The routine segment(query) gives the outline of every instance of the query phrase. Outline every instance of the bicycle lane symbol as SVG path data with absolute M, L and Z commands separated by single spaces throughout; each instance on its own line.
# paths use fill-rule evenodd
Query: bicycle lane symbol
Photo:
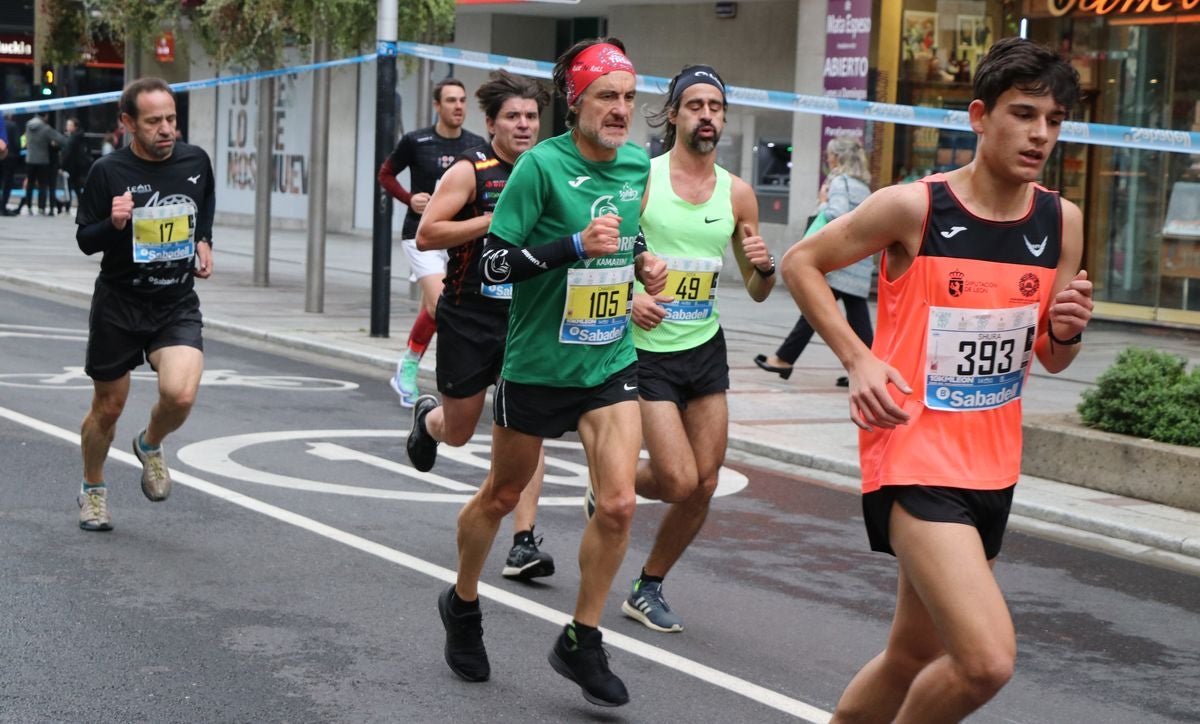
M 357 390 L 359 386 L 356 382 L 326 378 L 278 375 L 243 375 L 234 370 L 226 369 L 207 369 L 202 373 L 201 386 L 243 387 L 281 391 L 310 392 L 339 392 Z M 0 374 L 0 386 L 40 389 L 75 390 L 92 390 L 93 382 L 85 373 L 83 367 L 63 367 L 61 372 L 47 373 L 12 373 Z M 131 380 L 157 382 L 157 374 L 152 371 L 135 371 L 131 373 Z
M 374 439 L 403 440 L 408 432 L 393 430 L 351 429 L 347 430 L 310 430 L 259 432 L 215 438 L 187 445 L 177 452 L 178 460 L 198 470 L 245 482 L 300 491 L 412 502 L 461 504 L 467 502 L 477 489 L 477 483 L 469 484 L 431 472 L 421 473 L 407 464 L 361 451 L 332 440 Z M 235 454 L 253 446 L 302 442 L 308 454 L 323 460 L 336 463 L 339 477 L 349 478 L 357 475 L 352 465 L 367 465 L 404 479 L 404 484 L 415 482 L 439 491 L 367 487 L 298 477 L 252 467 L 234 460 Z M 584 459 L 580 443 L 545 439 L 545 485 L 539 504 L 543 506 L 579 506 L 588 480 L 587 466 L 563 456 Z M 449 460 L 479 471 L 473 480 L 482 481 L 490 464 L 491 436 L 480 434 L 459 449 L 445 445 L 439 447 L 439 460 Z M 746 475 L 726 467 L 721 467 L 715 496 L 733 495 L 748 486 Z M 639 497 L 638 503 L 658 503 Z M 553 493 L 554 488 L 570 490 Z

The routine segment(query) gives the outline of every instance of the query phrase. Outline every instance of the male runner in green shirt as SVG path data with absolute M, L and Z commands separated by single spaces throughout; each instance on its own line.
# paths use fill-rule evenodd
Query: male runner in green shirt
M 452 671 L 468 681 L 486 681 L 491 672 L 483 642 L 477 583 L 501 519 L 514 508 L 539 459 L 543 439 L 578 429 L 590 465 L 589 520 L 579 548 L 581 579 L 573 621 L 565 626 L 548 657 L 554 669 L 580 686 L 587 701 L 603 706 L 620 706 L 630 699 L 622 681 L 609 670 L 599 628 L 605 600 L 625 551 L 635 503 L 634 484 L 642 431 L 638 411 L 636 354 L 627 331 L 635 272 L 652 294 L 663 290 L 666 266 L 652 255 L 635 251 L 649 162 L 641 148 L 627 142 L 636 89 L 635 71 L 617 39 L 580 41 L 558 59 L 553 76 L 557 88 L 567 99 L 569 132 L 536 145 L 519 158 L 496 207 L 481 263 L 486 284 L 514 283 L 504 364 L 494 397 L 492 462 L 488 478 L 458 517 L 459 566 L 456 584 L 444 590 L 437 603 L 447 633 L 445 657 Z

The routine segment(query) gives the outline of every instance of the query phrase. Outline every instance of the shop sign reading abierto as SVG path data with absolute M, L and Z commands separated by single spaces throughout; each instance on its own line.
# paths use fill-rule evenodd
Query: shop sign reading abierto
M 1167 14 L 1200 11 L 1200 0 L 1046 0 L 1046 7 L 1052 16 L 1063 16 L 1074 12 L 1081 13 L 1089 13 L 1102 16 L 1112 14 Z
M 829 0 L 826 18 L 826 52 L 823 66 L 824 96 L 862 101 L 868 98 L 869 53 L 872 25 L 872 0 Z M 865 120 L 826 116 L 823 119 L 821 158 L 824 158 L 824 146 L 833 138 L 847 136 L 863 142 L 865 131 Z

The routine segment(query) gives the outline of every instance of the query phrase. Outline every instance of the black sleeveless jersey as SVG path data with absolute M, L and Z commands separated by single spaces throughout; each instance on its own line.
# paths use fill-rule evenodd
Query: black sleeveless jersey
M 1056 268 L 1060 257 L 1062 224 L 1059 195 L 1035 185 L 1033 204 L 1025 217 L 1011 221 L 984 220 L 972 214 L 961 205 L 950 190 L 948 184 L 935 176 L 926 180 L 930 193 L 930 205 L 920 255 L 1049 268 Z
M 490 143 L 465 152 L 456 159 L 471 162 L 475 176 L 475 197 L 473 202 L 467 206 L 456 216 L 454 220 L 464 220 L 492 213 L 514 167 L 497 156 Z M 479 258 L 482 250 L 484 238 L 480 237 L 450 250 L 443 294 L 451 303 L 460 304 L 466 299 L 507 305 L 507 301 L 491 298 L 484 298 L 480 292 L 482 280 L 479 269 Z

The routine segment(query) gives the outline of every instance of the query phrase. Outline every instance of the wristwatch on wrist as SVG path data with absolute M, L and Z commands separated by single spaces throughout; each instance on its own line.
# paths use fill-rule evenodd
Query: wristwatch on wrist
M 1052 342 L 1065 346 L 1070 346 L 1080 344 L 1082 340 L 1082 332 L 1078 333 L 1074 336 L 1066 340 L 1058 338 L 1054 333 L 1052 323 L 1048 323 L 1048 335 Z
M 771 264 L 770 268 L 768 270 L 764 271 L 756 266 L 755 270 L 762 278 L 768 278 L 775 274 L 776 270 L 776 264 L 773 256 L 769 256 Z

